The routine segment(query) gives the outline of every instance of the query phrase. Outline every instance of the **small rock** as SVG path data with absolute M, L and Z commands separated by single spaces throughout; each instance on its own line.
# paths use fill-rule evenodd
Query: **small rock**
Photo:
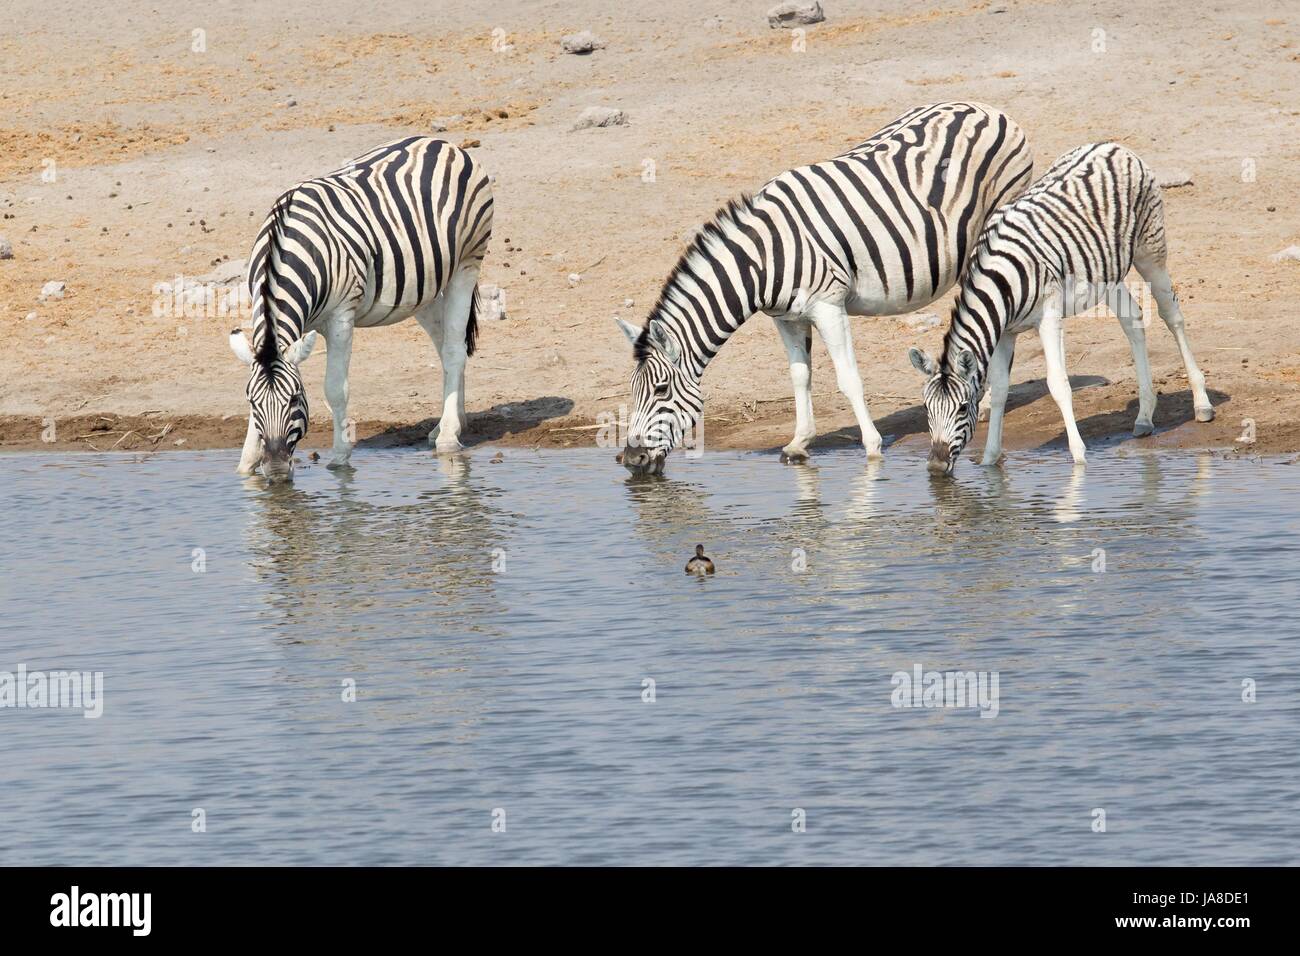
M 1300 246 L 1296 245 L 1292 245 L 1270 256 L 1270 260 L 1274 262 L 1291 261 L 1300 261 Z
M 627 116 L 624 111 L 606 107 L 589 107 L 583 111 L 572 129 L 574 131 L 591 128 L 606 128 L 616 126 L 622 126 L 627 124 Z
M 624 307 L 629 308 L 633 307 L 635 303 L 634 299 L 630 298 L 626 298 L 624 301 Z
M 572 54 L 588 54 L 594 51 L 605 47 L 606 43 L 590 31 L 585 30 L 578 33 L 563 37 L 561 43 L 564 52 Z
M 1193 185 L 1191 174 L 1183 170 L 1172 170 L 1157 176 L 1157 184 L 1163 189 L 1167 189 L 1176 188 Z
M 463 140 L 460 144 L 460 149 L 469 149 L 481 146 L 481 142 L 478 138 L 474 138 Z
M 5 236 L 0 236 L 0 260 L 12 259 L 14 256 L 11 242 Z
M 903 321 L 914 331 L 923 331 L 941 326 L 942 322 L 940 318 L 933 314 L 923 313 L 921 314 L 906 316 Z
M 576 273 L 572 273 L 568 275 L 568 280 L 571 285 L 575 285 L 579 283 L 582 278 L 581 274 Z
M 774 28 L 803 24 L 804 25 L 822 22 L 825 18 L 821 3 L 815 0 L 811 3 L 801 2 L 786 2 L 777 5 L 768 10 L 767 15 L 769 27 Z
M 65 296 L 66 286 L 64 282 L 52 280 L 44 284 L 38 298 L 42 302 L 52 299 L 61 299 Z
M 505 310 L 505 290 L 495 285 L 484 284 L 479 287 L 479 302 L 482 317 L 489 321 L 501 321 L 507 318 Z
M 38 313 L 34 311 L 30 311 L 25 317 L 25 321 L 32 321 L 38 319 Z
M 216 264 L 215 268 L 205 276 L 197 277 L 196 281 L 200 283 L 210 283 L 218 285 L 235 285 L 245 280 L 247 271 L 247 260 L 237 259 Z
M 187 440 L 184 438 L 178 438 L 172 443 L 176 446 L 180 446 L 185 444 Z

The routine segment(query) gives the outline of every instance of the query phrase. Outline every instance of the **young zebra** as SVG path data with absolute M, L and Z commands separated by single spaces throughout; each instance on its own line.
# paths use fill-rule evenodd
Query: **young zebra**
M 320 331 L 327 343 L 325 390 L 334 425 L 332 468 L 347 465 L 352 448 L 347 436 L 348 370 L 354 329 L 394 324 L 413 316 L 433 341 L 443 367 L 443 406 L 437 430 L 428 437 L 440 451 L 457 451 L 464 418 L 464 366 L 475 345 L 477 280 L 491 232 L 493 200 L 488 176 L 466 151 L 429 137 L 409 137 L 377 148 L 331 174 L 295 186 L 277 200 L 259 232 L 250 260 L 248 279 L 253 305 L 252 346 L 238 329 L 230 334 L 231 348 L 251 369 L 247 390 L 252 412 L 238 472 L 250 475 L 260 463 L 268 478 L 291 478 L 293 450 L 308 429 L 308 406 L 298 366 L 311 352 Z
M 701 228 L 678 261 L 643 327 L 618 321 L 634 346 L 633 406 L 623 464 L 635 473 L 662 471 L 666 457 L 702 415 L 701 378 L 706 366 L 740 325 L 759 310 L 774 318 L 787 352 L 795 397 L 796 433 L 783 452 L 790 459 L 804 458 L 815 430 L 810 388 L 811 330 L 815 325 L 833 360 L 838 385 L 854 410 L 868 457 L 880 457 L 882 440 L 869 415 L 853 349 L 848 316 L 906 313 L 933 301 L 951 286 L 990 209 L 1018 195 L 1030 182 L 1032 159 L 1021 127 L 1000 111 L 975 103 L 948 103 L 913 109 L 853 149 L 832 160 L 787 171 L 768 182 L 757 194 L 729 203 Z
M 973 252 L 956 299 L 939 362 L 914 347 L 909 353 L 912 364 L 928 378 L 923 393 L 931 433 L 930 472 L 949 475 L 974 431 L 978 404 L 987 380 L 992 397 L 984 465 L 996 464 L 1001 454 L 1001 433 L 1016 335 L 1036 327 L 1043 343 L 1048 388 L 1062 413 L 1074 462 L 1085 464 L 1085 448 L 1075 421 L 1065 364 L 1062 319 L 1105 300 L 1129 338 L 1139 385 L 1139 408 L 1133 433 L 1138 437 L 1151 434 L 1156 403 L 1140 310 L 1122 283 L 1132 264 L 1148 283 L 1162 318 L 1178 343 L 1193 393 L 1196 420 L 1208 423 L 1215 417 L 1202 374 L 1192 354 L 1166 265 L 1166 244 L 1161 193 L 1148 168 L 1131 151 L 1112 142 L 1082 146 L 1058 159 L 1022 197 L 992 214 Z

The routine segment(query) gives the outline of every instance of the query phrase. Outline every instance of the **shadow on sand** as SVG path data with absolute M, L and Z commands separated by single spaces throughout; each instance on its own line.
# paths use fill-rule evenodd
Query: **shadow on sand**
M 467 423 L 461 435 L 461 443 L 467 447 L 493 442 L 513 433 L 529 430 L 547 420 L 567 416 L 575 405 L 571 399 L 555 396 L 547 396 L 519 402 L 497 404 L 488 410 L 469 414 Z M 426 418 L 415 424 L 390 427 L 357 443 L 357 447 L 376 449 L 402 447 L 427 444 L 427 436 L 437 426 L 438 418 Z

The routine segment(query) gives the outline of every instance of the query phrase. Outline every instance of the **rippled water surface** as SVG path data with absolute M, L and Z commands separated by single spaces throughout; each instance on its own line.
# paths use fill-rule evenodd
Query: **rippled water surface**
M 784 467 L 769 456 L 719 453 L 671 462 L 667 480 L 631 481 L 606 452 L 478 451 L 447 461 L 414 450 L 359 452 L 352 475 L 309 466 L 290 490 L 234 478 L 232 451 L 159 456 L 17 455 L 0 458 L 5 503 L 0 513 L 0 669 L 103 671 L 104 715 L 86 720 L 75 710 L 0 709 L 4 747 L 0 863 L 254 864 L 485 863 L 1259 864 L 1300 862 L 1300 518 L 1300 465 L 1196 456 L 1093 451 L 1085 478 L 1060 454 L 1016 453 L 1002 473 L 962 464 L 957 481 L 931 482 L 921 460 L 901 452 L 872 472 L 856 452 L 822 452 L 809 467 Z M 893 674 L 922 670 L 998 672 L 998 708 L 895 708 Z M 696 581 L 681 570 L 697 542 L 718 562 L 714 578 Z M 207 832 L 192 831 L 200 807 Z

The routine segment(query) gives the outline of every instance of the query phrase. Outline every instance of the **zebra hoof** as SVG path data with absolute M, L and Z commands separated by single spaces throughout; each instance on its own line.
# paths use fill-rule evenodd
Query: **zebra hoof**
M 1210 422 L 1214 420 L 1215 416 L 1215 409 L 1211 406 L 1195 407 L 1195 419 L 1199 422 Z
M 463 451 L 463 445 L 458 441 L 453 439 L 449 441 L 441 441 L 435 442 L 434 447 L 437 454 L 454 454 Z
M 346 469 L 351 470 L 353 467 L 348 458 L 335 458 L 328 463 L 326 467 L 331 470 L 335 470 Z
M 1134 424 L 1132 433 L 1134 437 L 1145 437 L 1151 435 L 1154 431 L 1153 423 L 1139 421 Z
M 790 446 L 782 449 L 780 460 L 783 464 L 797 464 L 806 463 L 809 457 L 806 449 Z

